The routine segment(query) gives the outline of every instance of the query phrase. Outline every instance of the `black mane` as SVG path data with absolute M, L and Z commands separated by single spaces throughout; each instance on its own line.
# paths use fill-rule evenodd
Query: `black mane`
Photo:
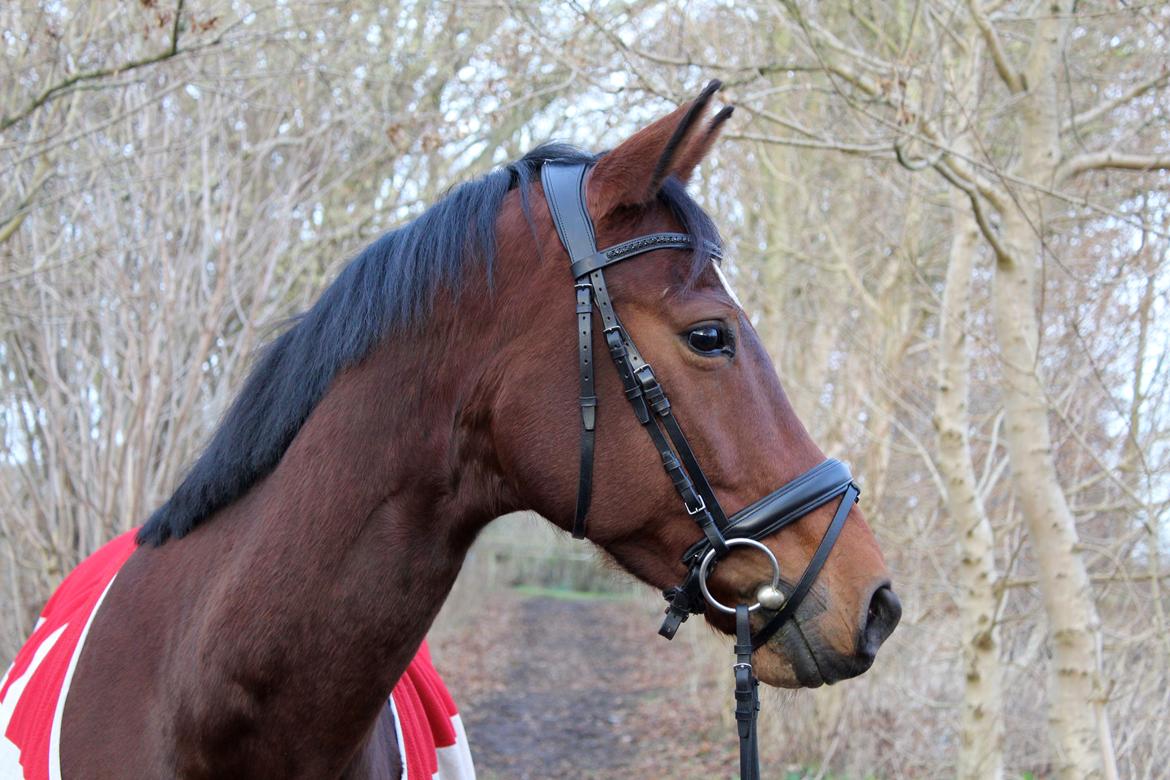
M 489 282 L 495 257 L 495 221 L 504 198 L 513 187 L 519 187 L 527 215 L 529 187 L 546 161 L 592 162 L 595 156 L 563 144 L 548 144 L 537 148 L 517 161 L 457 187 L 413 221 L 380 237 L 350 262 L 310 309 L 295 319 L 293 326 L 264 348 L 254 368 L 205 449 L 168 501 L 155 511 L 139 531 L 138 543 L 159 545 L 172 537 L 180 538 L 218 510 L 237 499 L 274 468 L 333 379 L 343 368 L 360 360 L 390 329 L 406 327 L 426 317 L 439 287 L 459 288 L 469 262 L 482 262 Z M 695 238 L 719 244 L 718 233 L 708 217 L 673 178 L 667 180 L 660 197 Z M 694 273 L 700 269 L 703 255 L 696 251 Z

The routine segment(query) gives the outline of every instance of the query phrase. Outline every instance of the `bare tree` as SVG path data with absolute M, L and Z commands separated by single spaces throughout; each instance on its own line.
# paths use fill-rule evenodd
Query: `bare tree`
M 0 648 L 14 649 L 56 581 L 111 534 L 135 526 L 171 489 L 238 385 L 256 349 L 364 243 L 416 214 L 449 185 L 553 137 L 603 149 L 635 123 L 675 105 L 713 75 L 739 108 L 716 159 L 705 164 L 695 188 L 725 230 L 728 270 L 774 357 L 795 406 L 833 455 L 852 459 L 907 608 L 902 626 L 873 672 L 848 686 L 771 700 L 786 716 L 763 721 L 765 765 L 878 776 L 1160 776 L 1170 758 L 1170 653 L 1165 472 L 1170 463 L 1170 343 L 1166 338 L 1167 177 L 1168 11 L 1150 4 L 900 1 L 838 4 L 796 1 L 531 3 L 240 4 L 156 2 L 0 5 L 0 438 L 0 581 L 8 608 L 0 616 Z M 694 667 L 723 675 L 722 655 Z
M 495 83 L 502 62 L 487 52 L 523 41 L 526 29 L 493 7 L 470 4 L 364 4 L 342 11 L 329 5 L 191 6 L 146 2 L 139 5 L 75 4 L 65 8 L 9 4 L 0 9 L 5 35 L 5 75 L 0 114 L 0 174 L 10 185 L 0 190 L 0 360 L 0 434 L 5 444 L 0 459 L 0 546 L 7 605 L 0 628 L 0 647 L 11 653 L 32 627 L 32 619 L 60 578 L 113 534 L 137 525 L 171 491 L 236 388 L 257 348 L 289 316 L 309 303 L 340 264 L 379 233 L 412 217 L 454 181 L 489 167 L 568 83 L 560 66 L 515 83 Z
M 1001 674 L 1024 675 L 1039 661 L 1048 671 L 1047 704 L 1052 749 L 1048 756 L 1028 755 L 1026 766 L 1054 765 L 1065 777 L 1114 776 L 1120 771 L 1109 710 L 1123 707 L 1112 668 L 1150 637 L 1109 640 L 1138 613 L 1164 626 L 1163 572 L 1138 545 L 1165 516 L 1151 456 L 1165 457 L 1154 431 L 1125 412 L 1142 398 L 1143 370 L 1135 380 L 1121 372 L 1162 364 L 1148 349 L 1148 329 L 1132 335 L 1122 312 L 1143 311 L 1138 302 L 1082 311 L 1086 292 L 1130 298 L 1134 285 L 1150 291 L 1148 270 L 1094 238 L 1106 233 L 1127 244 L 1161 233 L 1165 204 L 1158 172 L 1168 168 L 1165 112 L 1167 21 L 1162 9 L 1075 5 L 904 3 L 838 6 L 787 1 L 657 18 L 651 39 L 630 34 L 638 23 L 616 14 L 588 13 L 650 92 L 670 94 L 673 81 L 701 66 L 724 76 L 750 120 L 729 135 L 754 145 L 845 156 L 826 167 L 858 187 L 848 168 L 897 182 L 860 210 L 824 179 L 788 175 L 757 202 L 784 227 L 761 242 L 752 231 L 742 249 L 775 253 L 741 278 L 762 279 L 761 320 L 793 318 L 784 285 L 803 273 L 816 279 L 829 303 L 812 306 L 820 337 L 782 367 L 790 384 L 811 376 L 809 392 L 844 420 L 862 411 L 868 433 L 895 451 L 903 440 L 934 483 L 958 529 L 958 605 L 967 681 L 958 765 L 965 776 L 996 774 L 1003 725 L 1027 716 L 1032 703 L 1013 696 L 1000 715 L 1000 656 L 1007 658 Z M 938 443 L 924 438 L 913 383 L 866 376 L 834 341 L 860 338 L 834 329 L 833 319 L 850 321 L 839 290 L 847 289 L 886 334 L 899 319 L 881 316 L 907 283 L 932 299 L 917 326 L 939 335 Z M 951 234 L 919 254 L 883 233 L 894 211 L 909 224 L 928 224 L 914 184 L 932 172 L 927 200 L 948 208 L 932 217 Z M 817 202 L 833 191 L 832 227 L 803 225 L 816 236 L 831 234 L 816 251 L 795 252 L 790 231 L 802 226 L 776 199 Z M 892 245 L 914 271 L 888 288 L 858 254 L 886 255 Z M 869 352 L 885 372 L 917 371 L 914 338 L 907 352 Z M 777 154 L 757 148 L 751 155 L 753 176 L 767 175 Z M 1157 772 L 1149 754 L 1134 753 L 1129 739 L 1129 773 Z M 1009 730 L 1006 749 L 1032 751 L 1021 731 Z M 1098 603 L 1107 601 L 1115 627 L 1104 626 Z M 1118 611 L 1117 577 L 1130 589 Z M 1017 516 L 1027 525 L 1027 545 L 1015 530 Z M 965 409 L 970 385 L 978 416 Z M 800 364 L 809 360 L 822 367 L 807 375 Z M 1115 370 L 1118 350 L 1128 355 Z

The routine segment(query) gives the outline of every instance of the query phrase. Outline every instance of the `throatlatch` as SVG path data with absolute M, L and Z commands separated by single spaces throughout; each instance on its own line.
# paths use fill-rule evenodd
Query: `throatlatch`
M 689 234 L 666 232 L 642 236 L 599 251 L 585 198 L 586 164 L 546 163 L 541 170 L 545 198 L 561 241 L 569 256 L 575 289 L 578 331 L 579 403 L 581 418 L 579 485 L 572 533 L 575 538 L 585 538 L 591 497 L 598 400 L 594 383 L 593 318 L 595 304 L 601 319 L 606 346 L 638 423 L 646 430 L 685 509 L 704 535 L 682 557 L 688 572 L 681 584 L 663 593 L 669 605 L 659 633 L 670 640 L 690 614 L 702 614 L 707 606 L 736 615 L 736 716 L 740 739 L 741 779 L 757 780 L 759 773 L 755 723 L 758 709 L 758 683 L 751 664 L 751 655 L 795 615 L 827 559 L 860 492 L 845 464 L 830 458 L 730 517 L 726 516 L 671 409 L 666 393 L 617 316 L 605 282 L 604 268 L 657 249 L 695 250 L 695 241 Z M 773 553 L 759 541 L 839 497 L 841 501 L 812 558 L 787 596 L 780 590 L 781 571 Z M 719 603 L 707 589 L 706 580 L 715 565 L 735 546 L 752 546 L 765 552 L 773 566 L 773 582 L 760 589 L 756 604 L 731 607 Z M 773 613 L 756 635 L 751 635 L 750 614 L 762 609 Z M 720 257 L 719 247 L 705 246 L 715 263 Z

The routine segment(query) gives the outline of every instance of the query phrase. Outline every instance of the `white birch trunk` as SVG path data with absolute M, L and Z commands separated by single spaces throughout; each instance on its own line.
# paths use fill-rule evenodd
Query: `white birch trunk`
M 1048 403 L 1036 367 L 1039 327 L 1035 312 L 1035 265 L 1040 249 L 1029 222 L 1018 214 L 1005 221 L 1006 242 L 1023 261 L 999 261 L 994 286 L 996 332 L 1003 362 L 1006 441 L 1012 465 L 1013 484 L 1024 513 L 1037 563 L 1052 647 L 1052 674 L 1049 685 L 1049 719 L 1057 751 L 1056 762 L 1060 777 L 1070 780 L 1105 776 L 1105 766 L 1112 764 L 1112 750 L 1105 707 L 1099 650 L 1100 623 L 1089 578 L 1078 545 L 1076 525 L 1055 470 L 1048 419 Z
M 1000 641 L 996 620 L 997 605 L 993 531 L 980 496 L 968 435 L 969 354 L 967 344 L 967 328 L 973 264 L 980 233 L 961 193 L 951 194 L 955 217 L 940 318 L 939 355 L 939 380 L 935 421 L 939 439 L 938 467 L 945 484 L 947 509 L 956 528 L 959 549 L 958 596 L 965 683 L 957 773 L 959 780 L 998 780 L 1003 777 L 1003 704 Z
M 995 330 L 1002 362 L 1006 433 L 1014 489 L 1022 507 L 1039 570 L 1040 586 L 1048 619 L 1052 656 L 1049 689 L 1049 720 L 1054 743 L 1057 775 L 1068 780 L 1117 776 L 1106 710 L 1100 653 L 1100 622 L 1089 577 L 1079 548 L 1075 522 L 1056 471 L 1048 417 L 1050 409 L 1038 368 L 1039 326 L 1036 309 L 1036 275 L 1044 250 L 1040 232 L 1044 223 L 1041 197 L 1022 193 L 1003 214 L 1002 243 L 1005 250 L 997 259 L 994 287 Z M 1057 86 L 1060 55 L 1072 10 L 1070 0 L 1039 21 L 1024 72 L 1026 91 L 1019 99 L 1020 178 L 1039 183 L 1052 182 L 1060 159 L 1060 119 Z

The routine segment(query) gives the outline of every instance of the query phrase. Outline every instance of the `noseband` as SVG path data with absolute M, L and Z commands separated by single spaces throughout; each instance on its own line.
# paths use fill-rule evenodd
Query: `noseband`
M 731 516 L 726 516 L 675 416 L 662 386 L 619 319 L 606 286 L 604 268 L 657 249 L 695 250 L 695 240 L 689 234 L 668 232 L 645 235 L 599 251 L 584 195 L 588 164 L 546 163 L 542 168 L 542 187 L 559 236 L 569 255 L 576 292 L 581 419 L 579 485 L 572 534 L 584 539 L 590 502 L 598 400 L 595 393 L 593 343 L 593 306 L 600 312 L 606 345 L 638 422 L 645 428 L 686 511 L 704 535 L 682 557 L 688 571 L 682 583 L 663 593 L 669 605 L 659 633 L 670 640 L 688 616 L 705 612 L 705 602 L 722 611 L 737 613 L 736 714 L 740 737 L 741 779 L 750 780 L 760 777 L 754 725 L 758 706 L 757 681 L 751 667 L 751 654 L 769 640 L 796 612 L 823 567 L 859 494 L 847 466 L 832 458 L 821 463 Z M 705 580 L 709 570 L 735 546 L 752 546 L 765 552 L 773 566 L 773 588 L 759 591 L 757 604 L 726 607 L 709 595 Z M 759 542 L 821 506 L 839 498 L 837 509 L 808 565 L 788 594 L 778 593 L 779 565 L 770 551 Z M 774 612 L 757 634 L 751 635 L 749 612 L 762 608 Z M 719 248 L 703 247 L 717 261 Z

